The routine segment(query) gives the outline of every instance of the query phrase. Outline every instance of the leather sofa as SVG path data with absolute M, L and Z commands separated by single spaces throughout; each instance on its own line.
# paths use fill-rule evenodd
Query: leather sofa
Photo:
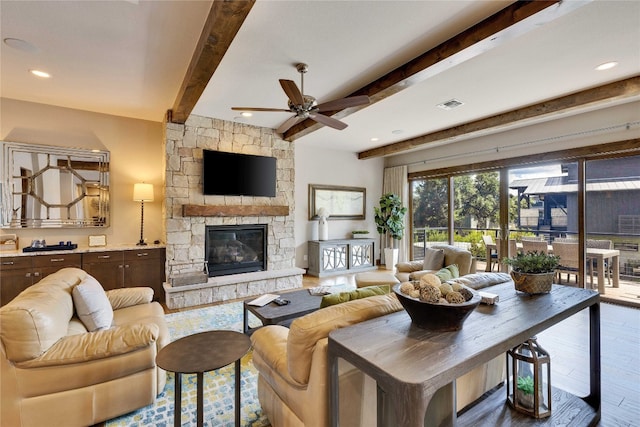
M 328 412 L 327 351 L 329 333 L 333 330 L 401 310 L 401 306 L 395 294 L 386 294 L 352 301 L 324 308 L 295 320 L 291 324 L 289 328 L 273 325 L 260 328 L 251 335 L 253 347 L 253 362 L 258 372 L 258 397 L 263 410 L 274 427 L 325 427 L 329 425 Z M 354 368 L 341 366 L 339 370 L 340 382 L 340 424 L 351 427 L 375 425 L 376 405 L 375 381 Z M 505 376 L 505 357 L 498 357 L 462 376 L 456 382 L 457 409 L 460 410 L 489 390 L 502 383 Z
M 412 280 L 417 280 L 425 274 L 435 272 L 444 267 L 455 264 L 458 268 L 460 276 L 470 274 L 476 272 L 476 261 L 472 254 L 467 250 L 450 245 L 435 245 L 428 248 L 425 257 L 427 256 L 429 249 L 442 251 L 444 255 L 443 261 L 438 265 L 431 268 L 425 269 L 423 260 L 418 260 L 396 263 L 396 278 L 401 282 Z
M 107 291 L 106 295 L 113 309 L 113 319 L 111 328 L 89 332 L 76 315 L 71 291 L 88 276 L 85 271 L 75 268 L 66 268 L 48 276 L 25 290 L 0 310 L 0 363 L 1 389 L 0 426 L 88 426 L 127 413 L 152 403 L 165 386 L 166 373 L 155 365 L 156 353 L 169 342 L 169 334 L 161 305 L 151 301 L 154 291 L 150 288 L 126 288 Z

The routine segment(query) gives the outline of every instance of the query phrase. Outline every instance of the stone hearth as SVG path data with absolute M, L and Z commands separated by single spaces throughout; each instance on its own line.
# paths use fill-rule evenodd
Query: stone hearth
M 271 129 L 191 115 L 184 125 L 167 123 L 165 129 L 166 166 L 165 223 L 166 231 L 167 277 L 175 277 L 193 272 L 201 272 L 205 257 L 205 225 L 235 225 L 268 224 L 267 271 L 262 271 L 207 278 L 206 283 L 193 283 L 181 286 L 165 285 L 167 305 L 171 308 L 180 308 L 279 291 L 302 286 L 303 270 L 295 267 L 294 211 L 294 144 L 283 140 Z M 276 197 L 220 196 L 204 196 L 202 189 L 202 149 L 277 157 L 277 174 Z

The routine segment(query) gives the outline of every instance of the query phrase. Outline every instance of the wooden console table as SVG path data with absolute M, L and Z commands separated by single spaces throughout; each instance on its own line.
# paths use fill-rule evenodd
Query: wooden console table
M 494 306 L 480 305 L 467 319 L 459 332 L 432 332 L 415 327 L 406 312 L 402 311 L 334 331 L 329 334 L 328 354 L 332 427 L 339 426 L 338 362 L 343 359 L 373 378 L 377 383 L 377 406 L 378 426 L 400 425 L 406 427 L 422 427 L 426 425 L 446 425 L 469 426 L 476 425 L 477 419 L 468 411 L 457 417 L 455 413 L 455 380 L 477 366 L 487 362 L 542 331 L 588 307 L 590 318 L 590 394 L 583 399 L 562 391 L 562 404 L 553 403 L 551 419 L 539 420 L 554 426 L 554 416 L 562 416 L 562 425 L 573 426 L 596 425 L 601 413 L 600 350 L 600 317 L 599 294 L 594 291 L 553 284 L 552 293 L 530 296 L 515 292 L 512 282 L 490 287 L 485 290 L 499 295 L 499 302 Z M 506 425 L 519 425 L 517 419 L 529 424 L 536 420 L 514 411 L 506 411 L 509 421 L 501 420 Z M 506 394 L 503 387 L 494 392 L 500 393 L 506 406 Z M 551 361 L 562 356 L 551 354 Z M 481 402 L 475 407 L 480 407 L 486 403 Z

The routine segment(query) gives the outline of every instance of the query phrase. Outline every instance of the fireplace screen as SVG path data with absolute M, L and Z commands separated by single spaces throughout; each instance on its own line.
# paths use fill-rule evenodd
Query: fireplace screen
M 251 272 L 266 270 L 267 264 L 267 224 L 257 225 L 219 226 L 207 226 L 205 235 L 206 259 L 208 266 L 209 276 L 217 276 Z

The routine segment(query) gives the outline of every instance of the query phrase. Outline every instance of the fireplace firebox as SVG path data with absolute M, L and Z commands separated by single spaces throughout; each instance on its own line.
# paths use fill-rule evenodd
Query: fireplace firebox
M 267 267 L 267 224 L 250 225 L 206 226 L 205 235 L 205 254 L 210 277 L 260 271 L 265 271 Z

